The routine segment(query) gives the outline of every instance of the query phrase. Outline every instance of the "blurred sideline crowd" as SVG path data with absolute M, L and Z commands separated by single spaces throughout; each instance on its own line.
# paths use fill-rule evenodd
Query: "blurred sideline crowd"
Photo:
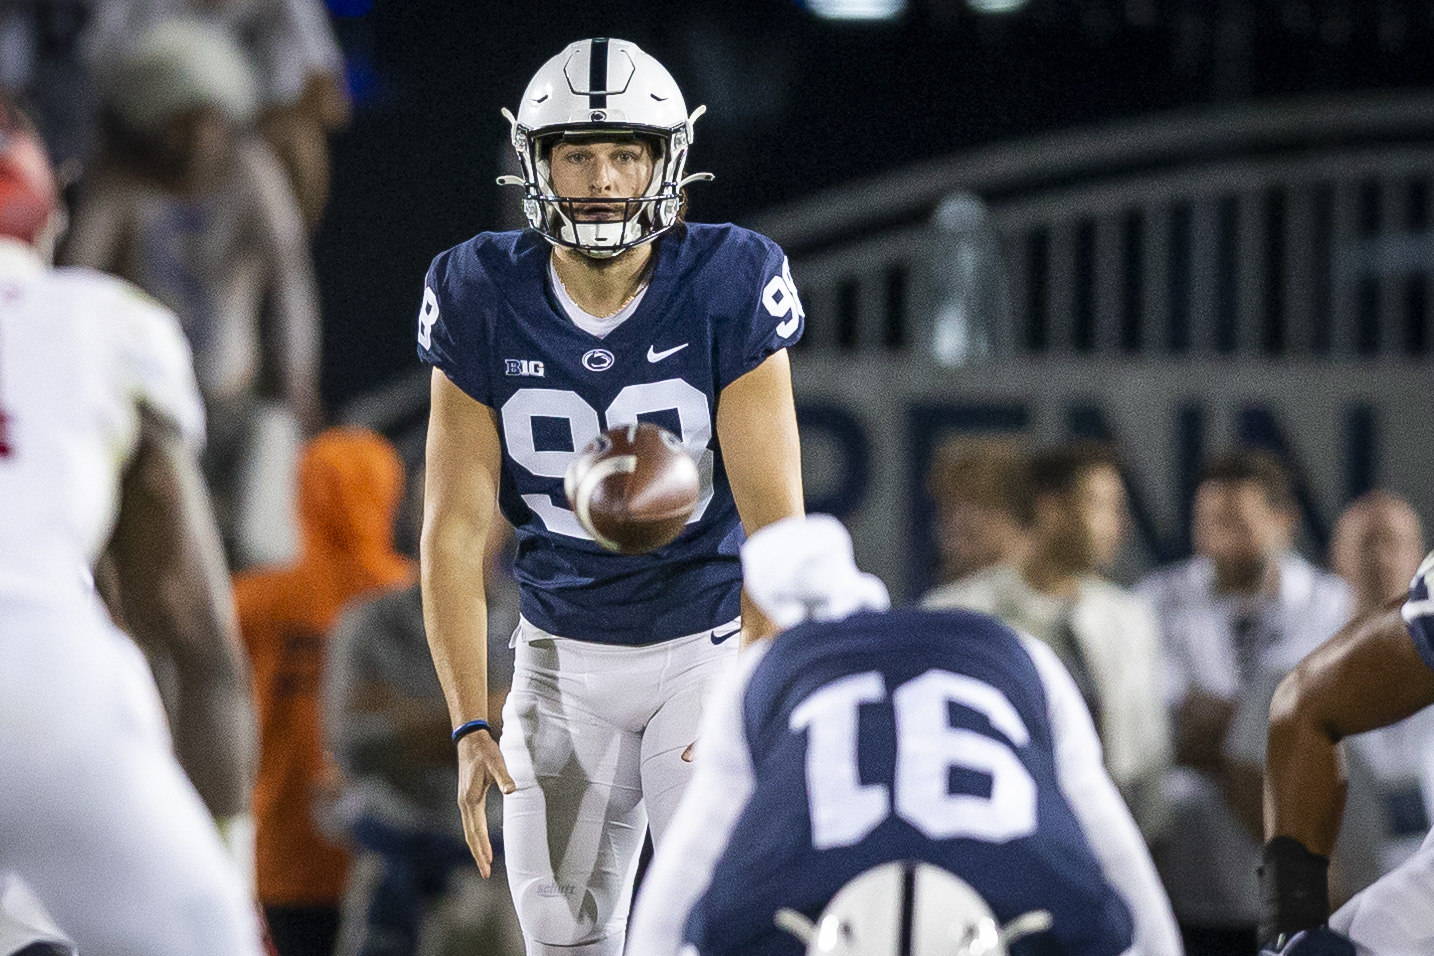
M 1262 779 L 1270 707 L 1278 684 L 1303 657 L 1350 620 L 1405 592 L 1426 548 L 1420 518 L 1406 499 L 1382 489 L 1358 497 L 1337 519 L 1329 549 L 1329 568 L 1319 567 L 1295 551 L 1299 518 L 1290 475 L 1277 457 L 1262 450 L 1233 449 L 1205 463 L 1192 505 L 1192 557 L 1148 574 L 1128 589 L 1107 578 L 1125 542 L 1127 502 L 1119 461 L 1105 445 L 1083 441 L 1027 452 L 1002 439 L 957 440 L 940 449 L 928 485 L 937 505 L 936 534 L 944 582 L 923 598 L 929 607 L 963 607 L 990 613 L 1053 647 L 1075 679 L 1095 720 L 1111 774 L 1149 843 L 1191 955 L 1255 953 L 1260 896 L 1256 874 L 1263 838 Z M 1411 855 L 1428 829 L 1434 782 L 1434 724 L 1425 712 L 1400 725 L 1347 740 L 1348 807 L 1331 869 L 1331 897 L 1336 906 Z
M 72 219 L 59 261 L 122 275 L 176 312 L 189 339 L 209 419 L 205 467 L 231 566 L 260 722 L 261 754 L 254 804 L 256 885 L 279 956 L 522 952 L 499 854 L 494 880 L 480 880 L 463 841 L 448 715 L 426 645 L 414 560 L 423 484 L 383 437 L 354 428 L 324 428 L 317 382 L 320 319 L 308 238 L 324 213 L 329 173 L 327 136 L 349 120 L 342 59 L 320 0 L 0 0 L 0 87 L 28 102 L 65 177 Z M 1192 953 L 1253 953 L 1258 912 L 1262 764 L 1270 701 L 1282 676 L 1349 619 L 1406 589 L 1426 547 L 1418 514 L 1400 496 L 1376 490 L 1353 502 L 1337 520 L 1326 569 L 1296 553 L 1296 504 L 1284 466 L 1268 453 L 1237 448 L 1207 462 L 1193 502 L 1193 556 L 1124 588 L 1107 577 L 1126 541 L 1126 491 L 1113 450 L 1087 442 L 1032 450 L 990 438 L 944 445 L 930 476 L 943 581 L 923 602 L 987 611 L 1050 645 L 1074 675 L 1102 736 L 1108 768 L 1149 841 Z M 1427 830 L 1434 787 L 1434 727 L 1422 717 L 1348 742 L 1349 808 L 1331 876 L 1336 905 L 1403 860 Z M 512 665 L 507 643 L 518 618 L 510 539 L 497 539 L 487 557 L 491 722 L 498 729 Z M 163 688 L 166 662 L 152 662 Z

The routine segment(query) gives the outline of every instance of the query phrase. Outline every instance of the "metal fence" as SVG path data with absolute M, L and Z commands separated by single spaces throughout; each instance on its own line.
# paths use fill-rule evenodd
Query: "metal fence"
M 972 193 L 984 201 L 995 250 L 988 267 L 1001 294 L 973 320 L 990 331 L 989 355 L 1299 356 L 1310 357 L 1426 356 L 1434 341 L 1434 95 L 1407 95 L 1277 103 L 1197 116 L 1174 115 L 1105 129 L 1084 130 L 925 164 L 819 196 L 764 217 L 754 225 L 787 247 L 807 311 L 807 349 L 848 351 L 928 349 L 933 323 L 951 292 L 952 246 L 931 220 L 943 198 Z

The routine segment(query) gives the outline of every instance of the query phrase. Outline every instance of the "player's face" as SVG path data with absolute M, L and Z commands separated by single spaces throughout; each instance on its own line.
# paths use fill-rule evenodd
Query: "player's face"
M 654 158 L 648 145 L 639 140 L 621 141 L 581 141 L 561 142 L 554 146 L 550 158 L 550 172 L 553 188 L 558 196 L 613 200 L 634 198 L 645 194 L 653 176 Z M 581 221 L 611 221 L 623 219 L 624 211 L 620 203 L 573 203 L 573 217 Z

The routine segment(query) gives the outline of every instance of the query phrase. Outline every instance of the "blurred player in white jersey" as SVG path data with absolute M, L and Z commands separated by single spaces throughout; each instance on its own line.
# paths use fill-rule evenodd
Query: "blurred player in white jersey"
M 82 953 L 111 956 L 255 956 L 262 951 L 258 922 L 238 869 L 223 845 L 219 828 L 247 812 L 253 726 L 222 554 L 195 461 L 204 421 L 186 345 L 174 317 L 122 282 L 85 270 L 51 270 L 46 261 L 58 220 L 54 179 L 32 126 L 12 105 L 0 100 L 0 633 L 0 871 L 18 876 Z M 112 571 L 113 607 L 138 638 L 162 649 L 175 663 L 179 685 L 173 750 L 156 689 L 139 648 L 115 628 L 96 594 L 92 569 L 103 560 Z

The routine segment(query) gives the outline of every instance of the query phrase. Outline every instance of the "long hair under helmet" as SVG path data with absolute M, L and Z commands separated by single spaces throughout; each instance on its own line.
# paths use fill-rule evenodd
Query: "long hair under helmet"
M 711 180 L 709 172 L 684 176 L 688 148 L 693 140 L 693 123 L 706 109 L 700 106 L 689 115 L 682 94 L 667 69 L 633 43 L 617 39 L 597 38 L 575 42 L 542 66 L 525 89 L 516 118 L 506 107 L 502 112 L 511 124 L 512 141 L 524 175 L 499 177 L 498 184 L 524 187 L 523 211 L 530 225 L 553 244 L 572 248 L 594 258 L 610 257 L 653 239 L 674 227 L 680 220 L 683 187 L 696 180 Z M 639 138 L 653 147 L 653 177 L 640 197 L 615 199 L 558 196 L 553 186 L 549 162 L 554 144 L 575 137 L 594 139 Z M 576 204 L 611 203 L 622 215 L 613 221 L 581 221 L 574 215 Z

